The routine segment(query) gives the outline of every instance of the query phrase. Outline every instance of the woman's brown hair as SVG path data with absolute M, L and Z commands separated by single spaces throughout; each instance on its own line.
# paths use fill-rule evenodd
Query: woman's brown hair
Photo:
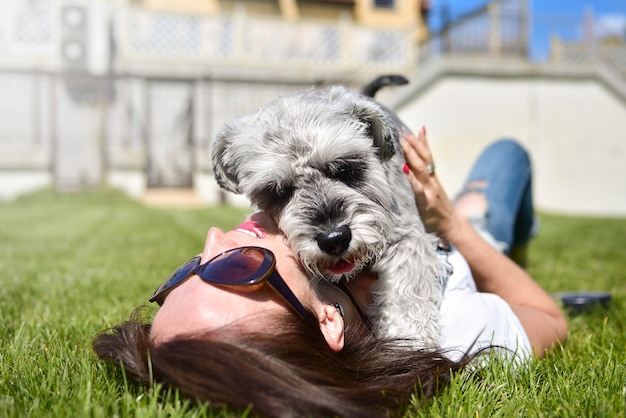
M 452 373 L 460 370 L 468 363 L 469 357 L 458 362 L 448 359 L 442 352 L 434 350 L 411 351 L 394 341 L 377 339 L 372 337 L 356 338 L 360 331 L 349 327 L 346 331 L 346 344 L 340 353 L 330 350 L 318 327 L 306 325 L 297 315 L 289 313 L 288 319 L 281 318 L 280 327 L 259 332 L 245 332 L 225 327 L 196 335 L 182 336 L 154 346 L 150 338 L 150 324 L 140 320 L 140 311 L 136 310 L 129 320 L 96 337 L 92 346 L 99 357 L 122 366 L 135 381 L 146 386 L 154 382 L 177 388 L 190 398 L 217 406 L 222 405 L 243 409 L 252 406 L 254 413 L 268 417 L 317 416 L 372 417 L 384 416 L 401 405 L 417 390 L 426 399 L 435 394 L 439 387 L 449 382 Z

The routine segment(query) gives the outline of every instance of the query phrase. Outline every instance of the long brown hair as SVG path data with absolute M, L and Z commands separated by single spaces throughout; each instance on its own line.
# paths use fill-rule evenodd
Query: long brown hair
M 254 413 L 269 417 L 316 416 L 369 417 L 386 416 L 417 390 L 426 399 L 434 395 L 441 386 L 448 383 L 453 373 L 460 370 L 470 361 L 469 357 L 457 362 L 448 359 L 442 352 L 434 350 L 411 351 L 396 342 L 369 337 L 353 338 L 360 330 L 346 328 L 346 344 L 341 352 L 332 352 L 317 327 L 304 325 L 301 319 L 290 313 L 287 319 L 281 318 L 280 327 L 259 332 L 244 332 L 226 327 L 199 334 L 178 337 L 170 341 L 154 345 L 150 338 L 151 325 L 140 319 L 141 311 L 137 309 L 129 320 L 96 337 L 93 346 L 98 356 L 121 366 L 137 382 L 147 386 L 154 382 L 177 388 L 184 394 L 195 400 L 244 409 L 252 406 Z

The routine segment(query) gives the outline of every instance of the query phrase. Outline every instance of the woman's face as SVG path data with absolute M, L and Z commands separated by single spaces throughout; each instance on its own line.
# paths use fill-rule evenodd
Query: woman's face
M 285 313 L 291 308 L 266 284 L 252 290 L 244 287 L 222 287 L 204 282 L 199 277 L 194 275 L 172 291 L 154 317 L 151 334 L 153 341 L 157 343 L 169 340 L 178 335 L 207 331 L 228 325 L 258 331 L 268 324 L 269 320 L 280 316 L 275 313 Z M 243 246 L 255 246 L 267 248 L 274 253 L 276 260 L 276 269 L 289 287 L 303 305 L 313 310 L 320 324 L 320 328 L 332 348 L 339 350 L 343 347 L 343 320 L 332 305 L 324 302 L 317 296 L 272 219 L 266 213 L 256 213 L 233 231 L 224 232 L 217 228 L 211 228 L 208 232 L 202 256 L 203 263 L 225 250 Z

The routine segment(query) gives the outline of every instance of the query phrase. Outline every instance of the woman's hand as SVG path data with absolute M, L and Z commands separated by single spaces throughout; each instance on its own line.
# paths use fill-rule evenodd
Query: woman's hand
M 562 312 L 551 297 L 521 268 L 482 239 L 471 225 L 454 206 L 443 189 L 434 171 L 434 163 L 426 139 L 426 131 L 422 127 L 417 138 L 409 132 L 405 132 L 401 141 L 407 164 L 403 169 L 409 180 L 415 196 L 415 200 L 426 229 L 450 241 L 468 262 L 479 291 L 493 293 L 499 296 L 507 302 L 520 320 L 537 355 L 541 356 L 556 343 L 564 341 L 567 335 L 567 323 Z M 432 170 L 427 169 L 430 164 Z
M 443 238 L 450 239 L 457 224 L 455 208 L 444 190 L 435 173 L 433 158 L 427 142 L 426 131 L 423 127 L 416 138 L 412 132 L 404 130 L 400 141 L 406 160 L 406 165 L 403 169 L 408 178 L 414 193 L 416 204 L 427 231 L 434 233 Z

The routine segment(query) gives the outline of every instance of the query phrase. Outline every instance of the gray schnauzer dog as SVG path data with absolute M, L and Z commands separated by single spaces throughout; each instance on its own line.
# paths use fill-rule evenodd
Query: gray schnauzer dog
M 227 123 L 219 133 L 213 146 L 213 165 L 217 182 L 225 190 L 247 196 L 254 206 L 269 213 L 273 217 L 299 261 L 312 278 L 323 278 L 335 282 L 349 279 L 365 268 L 378 274 L 378 279 L 372 290 L 373 302 L 367 309 L 375 336 L 404 339 L 406 344 L 418 348 L 437 347 L 439 339 L 438 319 L 446 270 L 445 263 L 438 257 L 434 237 L 426 233 L 417 211 L 412 190 L 402 170 L 404 158 L 398 142 L 403 129 L 407 129 L 395 114 L 365 95 L 352 92 L 340 85 L 325 89 L 311 89 L 276 99 L 257 111 Z

